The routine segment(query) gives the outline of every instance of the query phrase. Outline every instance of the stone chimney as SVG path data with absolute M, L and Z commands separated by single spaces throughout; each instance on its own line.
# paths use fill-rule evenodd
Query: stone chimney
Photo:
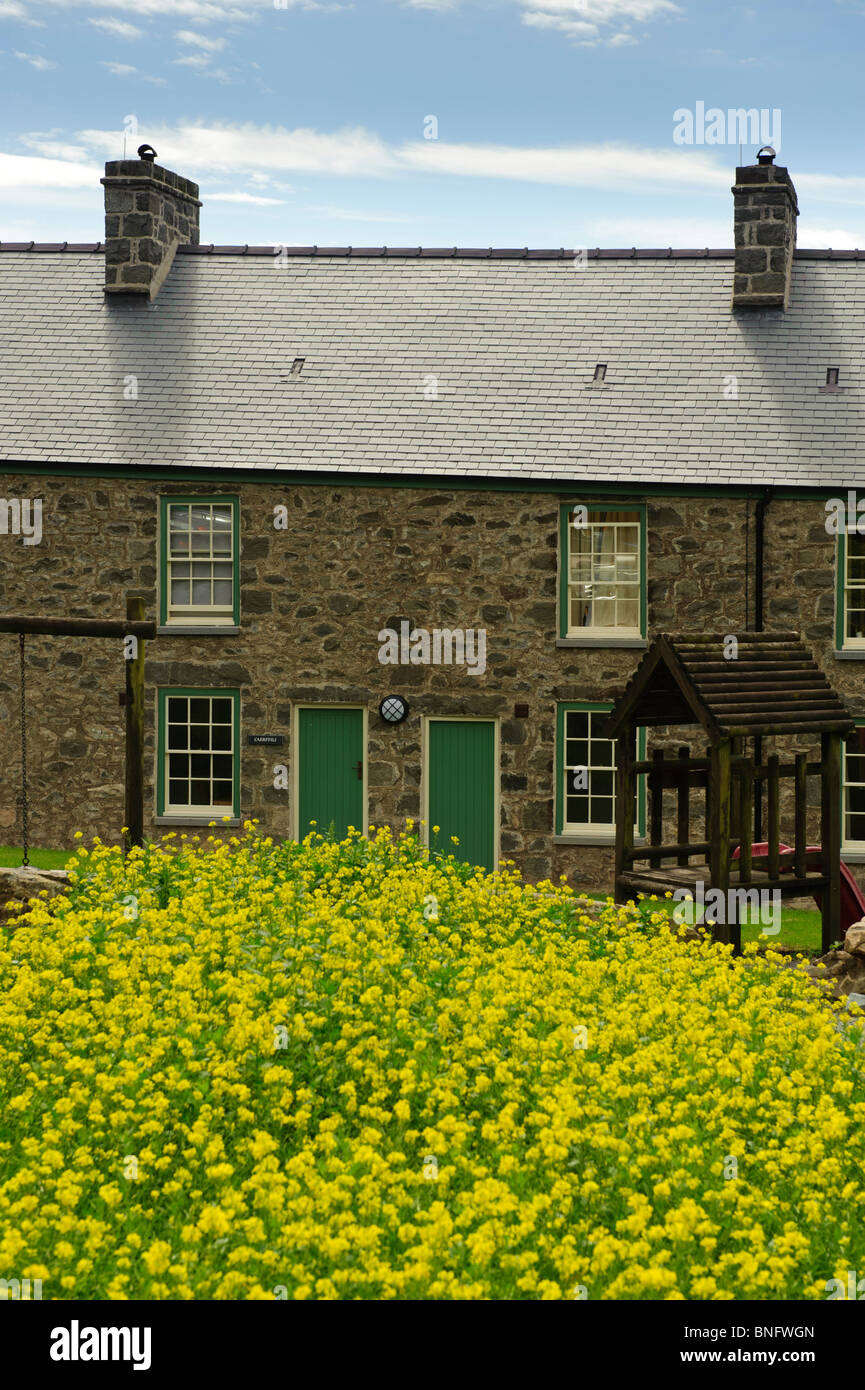
M 797 196 L 787 169 L 774 165 L 775 151 L 767 145 L 758 153 L 756 165 L 736 168 L 736 182 L 733 188 L 735 253 L 732 305 L 734 310 L 777 308 L 788 309 L 792 266 L 796 243 Z
M 155 298 L 171 267 L 177 246 L 199 243 L 199 189 L 197 184 L 156 164 L 156 152 L 147 144 L 138 148 L 139 159 L 107 162 L 102 182 L 105 192 L 105 294 L 144 295 L 151 300 Z

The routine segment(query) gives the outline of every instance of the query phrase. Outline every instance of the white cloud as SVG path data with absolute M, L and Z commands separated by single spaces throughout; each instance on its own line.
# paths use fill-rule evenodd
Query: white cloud
M 286 200 L 240 192 L 216 192 L 208 191 L 207 198 L 208 202 L 218 201 L 223 202 L 252 204 L 257 205 L 285 205 Z
M 519 0 L 523 5 L 528 4 L 530 8 L 578 16 L 588 22 L 600 24 L 618 22 L 625 20 L 645 22 L 667 14 L 682 14 L 681 8 L 671 0 Z
M 629 23 L 647 23 L 653 20 L 683 15 L 683 8 L 672 0 L 510 0 L 521 8 L 523 25 L 560 32 L 581 46 L 591 47 L 603 42 L 612 47 L 632 46 L 638 42 L 627 30 Z M 457 9 L 460 0 L 398 0 L 403 8 L 448 13 Z M 604 31 L 624 24 L 626 28 L 607 39 Z
M 166 79 L 159 77 L 153 77 L 142 73 L 134 66 L 113 61 L 102 61 L 100 65 L 105 67 L 114 75 L 120 77 L 137 76 L 140 81 L 162 86 L 166 85 Z
M 337 220 L 367 223 L 400 223 L 405 224 L 414 222 L 415 218 L 403 215 L 373 212 L 364 212 L 327 205 L 305 205 L 303 211 L 310 212 Z
M 183 43 L 199 47 L 211 53 L 224 49 L 227 41 L 223 38 L 212 39 L 190 30 L 181 30 L 176 33 L 175 37 Z
M 794 182 L 799 194 L 805 193 L 816 201 L 821 200 L 832 202 L 855 204 L 865 204 L 865 177 L 816 174 L 795 174 Z
M 597 42 L 599 31 L 596 25 L 580 21 L 574 21 L 547 13 L 532 11 L 523 13 L 522 22 L 526 25 L 539 28 L 550 28 L 564 33 L 571 38 L 593 44 Z
M 636 186 L 649 190 L 685 186 L 689 189 L 716 191 L 730 175 L 725 163 L 703 149 L 647 149 L 613 144 L 553 147 L 460 144 L 420 140 L 393 147 L 362 126 L 327 133 L 306 129 L 247 125 L 190 125 L 150 128 L 148 136 L 160 153 L 160 161 L 194 177 L 207 172 L 267 180 L 291 172 L 386 178 L 408 172 L 582 187 L 629 190 Z M 116 148 L 117 132 L 92 129 L 79 132 L 75 141 L 94 155 L 112 155 Z M 34 136 L 31 148 L 40 149 L 39 136 Z
M 26 62 L 35 69 L 39 71 L 44 71 L 57 68 L 58 64 L 51 60 L 41 56 L 13 50 L 14 57 L 19 60 Z
M 4 19 L 13 20 L 27 25 L 31 27 L 42 28 L 46 27 L 42 21 L 33 17 L 19 0 L 0 0 L 0 20 Z
M 213 55 L 205 54 L 196 54 L 172 60 L 173 65 L 185 66 L 191 68 L 201 77 L 219 81 L 225 83 L 230 83 L 234 80 L 226 69 L 210 67 Z
M 273 0 L 122 0 L 122 9 L 126 15 L 143 17 L 160 16 L 189 19 L 197 22 L 238 21 L 249 19 L 257 13 L 274 9 Z M 57 8 L 73 9 L 92 8 L 117 10 L 120 0 L 31 0 L 31 6 L 39 6 L 45 13 Z M 310 0 L 283 0 L 283 8 L 319 8 Z M 2 0 L 3 5 L 11 0 Z
M 250 186 L 253 192 L 222 200 L 242 202 L 259 196 L 282 202 L 281 194 L 295 192 L 286 175 L 305 174 L 387 179 L 409 174 L 517 182 L 642 194 L 684 193 L 689 197 L 719 195 L 731 181 L 726 152 L 716 153 L 700 148 L 655 149 L 616 144 L 540 147 L 461 144 L 421 140 L 391 146 L 369 129 L 354 127 L 327 133 L 306 129 L 247 125 L 189 125 L 149 127 L 146 136 L 159 152 L 159 162 L 204 183 L 208 179 Z M 119 157 L 117 130 L 83 130 L 64 140 L 64 132 L 53 129 L 22 137 L 33 156 L 5 156 L 8 182 L 11 170 L 20 169 L 24 186 L 65 187 L 92 186 L 94 159 Z M 813 206 L 831 203 L 865 206 L 865 177 L 803 173 L 794 175 L 799 194 Z M 627 232 L 627 224 L 618 219 L 609 223 L 611 239 L 619 244 L 669 245 L 673 223 L 643 219 L 640 231 Z M 686 244 L 724 246 L 730 241 L 726 215 L 719 224 L 693 225 Z M 330 208 L 314 208 L 335 218 L 373 219 L 373 214 Z M 599 244 L 608 239 L 601 226 L 584 232 Z M 819 232 L 826 245 L 833 225 L 831 220 Z M 395 214 L 375 215 L 374 220 L 403 220 Z M 800 231 L 800 244 L 817 233 Z
M 530 182 L 601 188 L 632 188 L 635 184 L 652 187 L 686 184 L 690 187 L 716 188 L 728 171 L 713 158 L 701 151 L 655 150 L 628 146 L 604 145 L 543 148 L 447 144 L 443 142 L 419 141 L 402 147 L 397 153 L 401 165 L 423 172 L 522 180 Z
M 55 141 L 52 137 L 62 133 L 59 129 L 20 137 L 21 143 L 27 147 L 36 150 L 47 159 L 73 160 L 86 161 L 90 156 L 84 146 L 71 144 L 67 142 Z
M 523 8 L 522 19 L 524 24 L 534 27 L 551 29 L 562 33 L 580 46 L 591 47 L 605 41 L 609 47 L 632 46 L 638 41 L 624 28 L 606 40 L 604 31 L 610 27 L 633 22 L 645 23 L 660 18 L 668 18 L 682 13 L 681 8 L 671 0 L 517 0 Z
M 98 188 L 100 179 L 104 171 L 100 165 L 83 163 L 74 158 L 64 159 L 14 155 L 0 153 L 0 188 L 6 190 L 61 190 Z
M 857 234 L 838 228 L 831 229 L 800 222 L 797 232 L 797 245 L 803 248 L 814 249 L 865 249 L 865 234 L 861 233 Z
M 400 167 L 394 155 L 379 137 L 362 128 L 350 128 L 327 135 L 308 129 L 290 130 L 246 124 L 241 126 L 187 126 L 150 128 L 149 139 L 159 151 L 161 163 L 183 171 L 202 169 L 217 172 L 245 173 L 256 171 L 272 172 L 294 170 L 347 175 L 374 176 L 392 173 Z M 116 135 L 113 131 L 86 130 L 78 138 L 96 154 L 115 149 Z
M 659 218 L 647 217 L 611 217 L 589 218 L 583 227 L 577 229 L 588 247 L 600 246 L 623 248 L 637 247 L 646 248 L 729 248 L 732 243 L 732 219 L 693 217 L 672 212 L 668 217 Z M 569 239 L 575 245 L 581 238 L 573 234 Z
M 134 25 L 113 17 L 103 19 L 92 19 L 88 21 L 91 25 L 122 39 L 131 40 L 138 39 L 144 36 L 145 31 Z

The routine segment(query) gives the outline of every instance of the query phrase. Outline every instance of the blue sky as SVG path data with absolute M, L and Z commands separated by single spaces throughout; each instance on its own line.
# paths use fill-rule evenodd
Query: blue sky
M 727 114 L 740 108 L 762 111 L 800 194 L 799 246 L 865 247 L 865 127 L 861 56 L 865 42 L 865 0 L 770 0 L 759 7 L 699 0 L 236 0 L 0 0 L 0 240 L 96 240 L 102 238 L 101 164 L 149 141 L 164 164 L 201 183 L 203 241 L 242 244 L 550 246 L 729 246 L 732 241 L 730 184 L 739 159 L 738 130 Z M 695 143 L 678 143 L 688 131 L 680 111 L 692 113 Z M 745 162 L 753 162 L 760 136 L 745 146 Z M 704 142 L 699 144 L 698 102 L 704 110 Z

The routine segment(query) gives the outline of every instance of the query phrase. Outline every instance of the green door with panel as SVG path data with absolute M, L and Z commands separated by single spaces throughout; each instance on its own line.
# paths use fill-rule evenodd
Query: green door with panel
M 428 724 L 428 795 L 427 812 L 429 845 L 445 854 L 453 853 L 458 859 L 493 870 L 497 861 L 496 730 L 494 721 L 431 719 Z M 457 847 L 450 842 L 455 834 L 460 841 Z M 433 826 L 439 826 L 438 836 L 433 834 Z
M 364 709 L 326 707 L 299 708 L 297 715 L 298 802 L 297 829 L 299 840 L 310 832 L 310 822 L 315 820 L 317 832 L 326 833 L 332 824 L 338 838 L 344 838 L 350 825 L 361 831 L 365 831 L 364 728 Z

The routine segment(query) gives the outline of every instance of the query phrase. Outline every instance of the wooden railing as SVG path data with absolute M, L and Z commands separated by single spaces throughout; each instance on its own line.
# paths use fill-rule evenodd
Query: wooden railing
M 647 844 L 624 847 L 624 868 L 644 859 L 657 867 L 665 860 L 675 859 L 677 867 L 687 867 L 692 856 L 706 857 L 711 849 L 711 796 L 712 752 L 708 748 L 704 756 L 692 756 L 688 746 L 679 746 L 674 757 L 667 755 L 673 750 L 655 749 L 652 758 L 630 762 L 631 786 L 638 775 L 646 775 L 649 795 Z M 754 869 L 753 854 L 755 796 L 766 795 L 767 852 L 757 858 L 771 881 L 780 878 L 783 859 L 789 867 L 789 851 L 781 851 L 780 796 L 782 780 L 794 781 L 794 828 L 792 858 L 793 878 L 800 880 L 819 865 L 819 854 L 807 850 L 807 777 L 821 777 L 822 768 L 819 762 L 809 762 L 805 753 L 796 754 L 792 762 L 781 763 L 778 754 L 771 755 L 765 765 L 755 766 L 753 758 L 742 755 L 739 739 L 735 741 L 730 759 L 730 831 L 727 846 L 730 855 L 739 850 L 738 878 L 741 883 L 750 883 Z M 691 788 L 705 790 L 704 831 L 702 839 L 692 839 Z M 676 791 L 676 841 L 663 843 L 664 813 L 664 791 Z

